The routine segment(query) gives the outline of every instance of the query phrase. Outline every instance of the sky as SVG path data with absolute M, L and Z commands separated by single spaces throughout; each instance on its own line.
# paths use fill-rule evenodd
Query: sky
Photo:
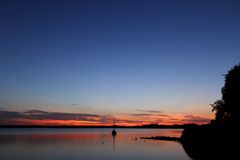
M 210 104 L 221 98 L 221 88 L 224 84 L 224 74 L 240 61 L 240 2 L 236 0 L 88 0 L 20 0 L 1 0 L 0 5 L 0 118 L 0 124 L 70 125 L 112 125 L 112 120 L 116 119 L 117 125 L 137 125 L 153 123 L 163 124 L 208 123 L 214 116 Z

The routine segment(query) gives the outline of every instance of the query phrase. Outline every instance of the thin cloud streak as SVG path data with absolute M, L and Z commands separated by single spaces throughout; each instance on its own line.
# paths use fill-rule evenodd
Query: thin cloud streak
M 210 119 L 199 116 L 193 115 L 185 115 L 183 121 L 191 123 L 209 123 L 210 121 Z
M 139 109 L 135 110 L 141 112 L 154 113 L 163 113 L 163 111 L 153 110 Z
M 126 114 L 126 115 L 139 117 L 146 116 L 153 116 L 158 117 L 156 116 L 161 117 L 168 117 L 171 115 L 165 114 L 156 114 L 144 113 L 140 114 L 142 113 L 133 113 L 129 114 Z
M 7 122 L 7 120 L 18 119 L 38 120 L 63 120 L 67 121 L 71 120 L 78 121 L 87 121 L 92 122 L 99 121 L 99 119 L 106 119 L 105 117 L 100 115 L 94 114 L 76 113 L 69 113 L 51 112 L 47 112 L 39 110 L 28 110 L 30 111 L 22 112 L 4 111 L 0 111 L 0 120 Z
M 69 103 L 69 105 L 73 106 L 77 106 L 79 104 L 73 103 Z

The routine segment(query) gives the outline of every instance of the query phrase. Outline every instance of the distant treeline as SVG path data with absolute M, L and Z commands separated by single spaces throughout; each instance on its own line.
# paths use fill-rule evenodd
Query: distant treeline
M 113 126 L 53 126 L 39 125 L 0 125 L 0 128 L 113 128 Z M 116 128 L 151 128 L 155 129 L 153 128 L 172 129 L 183 129 L 188 126 L 196 125 L 198 124 L 182 124 L 166 125 L 150 124 L 146 124 L 148 125 L 134 126 L 114 126 Z

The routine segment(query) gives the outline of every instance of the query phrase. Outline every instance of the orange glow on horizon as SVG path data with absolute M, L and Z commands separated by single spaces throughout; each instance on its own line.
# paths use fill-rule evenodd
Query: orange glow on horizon
M 168 114 L 164 115 L 158 114 L 132 114 L 126 115 L 128 114 L 124 115 L 116 115 L 115 114 L 114 119 L 116 119 L 116 125 L 119 126 L 138 126 L 150 124 L 166 125 L 181 124 L 195 123 L 196 124 L 205 124 L 209 123 L 212 118 L 213 120 L 213 116 L 192 115 L 174 114 Z M 52 126 L 112 126 L 113 124 L 112 120 L 109 120 L 105 122 L 103 122 L 99 119 L 85 120 L 54 120 L 44 119 L 42 120 L 22 118 L 16 118 L 14 119 L 4 120 L 6 121 L 1 124 L 8 125 L 31 125 Z

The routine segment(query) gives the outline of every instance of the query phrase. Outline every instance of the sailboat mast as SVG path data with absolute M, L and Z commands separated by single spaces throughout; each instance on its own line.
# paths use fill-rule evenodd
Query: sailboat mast
M 115 130 L 115 118 L 114 121 L 113 127 Z
M 115 120 L 114 118 L 113 126 L 112 135 L 115 136 L 116 136 L 117 132 L 115 130 Z

